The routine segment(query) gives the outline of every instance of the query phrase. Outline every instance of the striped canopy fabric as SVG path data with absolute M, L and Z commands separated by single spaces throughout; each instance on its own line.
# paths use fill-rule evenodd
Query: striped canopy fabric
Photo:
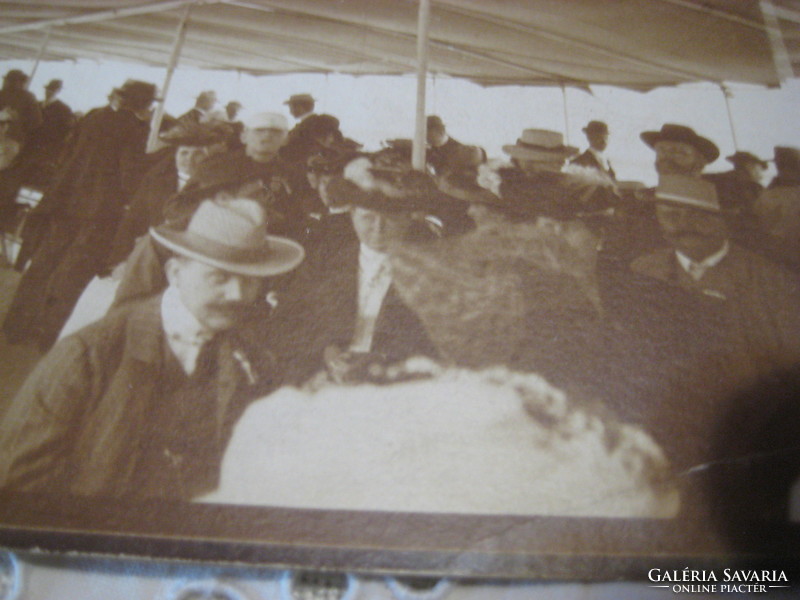
M 431 0 L 429 71 L 434 74 L 463 78 L 485 85 L 572 85 L 606 84 L 641 90 L 693 81 L 744 82 L 773 86 L 800 73 L 800 1 L 791 0 Z M 416 70 L 417 0 L 51 0 L 0 1 L 0 57 L 7 59 L 33 59 L 40 54 L 42 60 L 111 59 L 158 65 L 167 64 L 178 23 L 189 5 L 188 27 L 179 63 L 184 66 L 236 70 L 253 74 L 305 73 L 406 74 Z

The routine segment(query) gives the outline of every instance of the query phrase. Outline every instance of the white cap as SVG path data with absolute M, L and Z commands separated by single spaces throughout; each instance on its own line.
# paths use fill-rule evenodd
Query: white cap
M 256 113 L 251 115 L 244 120 L 245 127 L 249 129 L 278 129 L 288 131 L 288 121 L 286 117 L 280 113 L 264 112 L 262 113 Z

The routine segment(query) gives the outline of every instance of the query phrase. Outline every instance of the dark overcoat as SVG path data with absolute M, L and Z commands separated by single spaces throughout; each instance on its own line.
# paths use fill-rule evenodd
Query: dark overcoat
M 359 254 L 359 243 L 353 234 L 352 238 L 341 238 L 338 247 L 331 247 L 326 254 L 319 253 L 301 266 L 283 290 L 278 293 L 278 304 L 271 317 L 270 335 L 286 381 L 290 383 L 300 383 L 324 367 L 323 354 L 326 347 L 334 345 L 342 349 L 348 349 L 354 335 L 357 313 Z M 388 363 L 399 361 L 415 355 L 439 356 L 418 316 L 404 303 L 392 284 L 386 294 L 376 322 L 372 347 L 372 351 L 383 354 Z
M 271 353 L 237 332 L 219 334 L 210 359 L 214 375 L 205 382 L 216 404 L 207 411 L 213 416 L 199 423 L 200 405 L 168 406 L 162 385 L 168 365 L 175 359 L 167 345 L 161 322 L 159 295 L 110 313 L 102 320 L 60 341 L 35 369 L 14 400 L 0 426 L 0 487 L 21 491 L 65 494 L 186 498 L 215 489 L 218 472 L 212 467 L 220 460 L 233 426 L 249 401 L 272 389 L 274 372 Z M 169 446 L 175 460 L 166 466 L 145 459 L 152 439 L 159 439 L 159 426 L 165 426 L 155 416 L 166 411 L 184 411 L 184 420 L 171 419 L 195 434 L 186 442 L 200 442 L 200 456 L 184 456 Z M 200 461 L 200 479 L 188 481 L 182 468 Z

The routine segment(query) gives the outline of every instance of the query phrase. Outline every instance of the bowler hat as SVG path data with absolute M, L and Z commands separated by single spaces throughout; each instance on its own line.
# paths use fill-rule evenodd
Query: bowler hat
M 58 90 L 62 89 L 63 85 L 63 84 L 62 80 L 58 79 L 53 79 L 45 85 L 45 89 L 53 89 Z
M 725 159 L 735 165 L 746 164 L 756 164 L 765 169 L 768 167 L 767 161 L 761 159 L 752 153 L 744 151 L 738 151 Z
M 327 114 L 319 114 L 310 116 L 298 124 L 293 134 L 297 137 L 307 137 L 311 138 L 324 136 L 330 133 L 335 133 L 339 132 L 339 120 L 334 116 Z
M 660 202 L 678 205 L 714 213 L 720 213 L 720 208 L 715 185 L 708 181 L 699 178 L 680 175 L 665 175 L 660 177 L 655 193 L 656 200 Z
M 249 199 L 209 200 L 202 202 L 192 217 L 186 230 L 177 230 L 167 225 L 151 228 L 150 233 L 157 242 L 172 252 L 229 272 L 246 276 L 265 277 L 285 273 L 293 269 L 301 263 L 305 254 L 302 246 L 292 240 L 267 234 L 264 210 L 257 202 Z
M 542 129 L 524 129 L 515 145 L 504 145 L 502 150 L 514 158 L 525 160 L 543 161 L 561 158 L 565 159 L 577 153 L 579 148 L 565 145 L 563 135 L 559 132 Z
M 695 148 L 705 158 L 708 163 L 712 163 L 718 158 L 720 153 L 718 147 L 710 140 L 697 134 L 692 128 L 683 125 L 667 123 L 663 125 L 660 131 L 646 131 L 641 133 L 640 138 L 653 149 L 658 142 L 665 141 L 678 142 L 687 144 Z
M 283 103 L 286 105 L 290 105 L 296 103 L 312 103 L 316 100 L 310 94 L 306 93 L 297 94 L 290 96 L 290 98 Z
M 609 131 L 608 126 L 605 122 L 594 120 L 592 120 L 581 130 L 585 133 L 595 133 L 608 134 Z
M 429 115 L 431 116 L 427 116 L 426 123 L 426 129 L 443 129 L 445 128 L 444 124 L 442 120 L 439 116 L 433 115 Z

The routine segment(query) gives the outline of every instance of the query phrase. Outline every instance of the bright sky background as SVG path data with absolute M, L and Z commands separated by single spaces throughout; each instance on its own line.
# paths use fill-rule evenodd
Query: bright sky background
M 653 152 L 639 140 L 639 133 L 669 122 L 686 124 L 717 143 L 723 155 L 708 171 L 727 170 L 731 166 L 724 158 L 735 150 L 723 92 L 714 84 L 693 84 L 641 93 L 607 86 L 592 86 L 592 93 L 573 88 L 566 91 L 567 119 L 561 89 L 512 86 L 485 88 L 466 81 L 439 77 L 428 79 L 428 113 L 441 115 L 452 137 L 466 143 L 482 145 L 490 156 L 503 156 L 502 145 L 514 143 L 524 128 L 533 127 L 567 131 L 570 144 L 585 148 L 586 141 L 581 129 L 591 118 L 607 121 L 611 132 L 608 154 L 620 180 L 635 180 L 654 185 Z M 290 94 L 308 92 L 317 97 L 317 112 L 338 116 L 344 134 L 363 143 L 368 150 L 379 149 L 381 140 L 413 136 L 416 80 L 413 76 L 284 75 L 255 77 L 234 72 L 179 68 L 173 77 L 166 103 L 167 112 L 177 116 L 189 109 L 200 91 L 214 88 L 223 106 L 228 100 L 239 100 L 247 111 L 278 111 L 289 115 L 283 102 Z M 731 108 L 739 149 L 752 151 L 763 158 L 771 158 L 774 145 L 800 146 L 800 80 L 791 80 L 778 89 L 732 84 Z M 52 78 L 64 79 L 61 98 L 75 110 L 84 111 L 105 104 L 108 92 L 128 78 L 150 81 L 162 88 L 166 69 L 113 62 L 78 61 L 40 64 L 29 89 L 40 98 L 45 84 Z M 33 61 L 1 61 L 0 73 L 16 67 L 30 73 Z

